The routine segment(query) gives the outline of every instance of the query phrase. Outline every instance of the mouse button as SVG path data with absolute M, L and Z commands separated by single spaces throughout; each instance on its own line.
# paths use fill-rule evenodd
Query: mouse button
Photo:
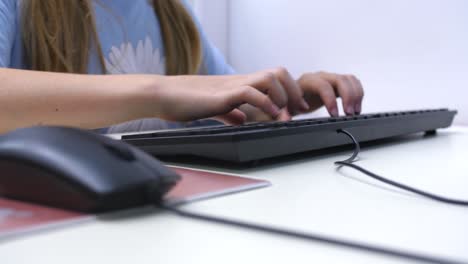
M 2 159 L 0 162 L 0 171 L 2 171 L 2 177 L 0 177 L 0 195 L 10 198 L 73 210 L 82 211 L 87 211 L 94 207 L 94 195 L 83 187 L 75 185 L 73 186 L 68 182 L 60 177 L 57 177 L 55 172 L 52 172 L 35 164 L 30 164 L 21 160 L 9 159 Z
M 165 166 L 161 164 L 162 167 L 159 168 L 159 174 L 161 178 L 161 181 L 165 184 L 171 185 L 175 185 L 182 177 L 172 169 Z
M 115 187 L 115 185 L 121 183 L 123 177 L 118 175 L 124 174 L 131 175 L 131 169 L 126 166 L 129 162 L 124 162 L 120 159 L 110 154 L 103 147 L 93 148 L 88 148 L 86 143 L 84 143 L 72 148 L 59 148 L 37 148 L 31 147 L 28 152 L 20 151 L 14 155 L 17 158 L 37 165 L 55 173 L 56 177 L 62 178 L 71 185 L 84 187 L 95 194 L 102 194 L 112 191 Z
M 182 177 L 173 170 L 167 167 L 161 163 L 160 164 L 159 166 L 155 166 L 152 164 L 153 166 L 147 166 L 150 164 L 146 163 L 144 167 L 148 170 L 158 178 L 160 183 L 164 185 L 175 185 L 181 178 Z
M 155 176 L 142 169 L 140 164 L 137 162 L 128 162 L 109 154 L 102 147 L 101 150 L 94 155 L 93 162 L 89 161 L 83 164 L 76 163 L 76 168 L 69 172 L 77 175 L 76 180 L 94 190 L 97 194 L 106 195 L 117 191 L 120 189 L 126 189 L 150 180 L 154 180 Z M 99 155 L 102 153 L 106 153 L 106 155 Z
M 174 171 L 166 166 L 156 158 L 139 149 L 134 149 L 134 154 L 135 152 L 136 157 L 139 161 L 141 163 L 157 177 L 161 178 L 164 183 L 172 184 L 176 182 L 182 177 Z
M 120 144 L 116 142 L 107 142 L 103 143 L 103 145 L 109 152 L 118 157 L 121 159 L 128 161 L 134 161 L 135 157 L 132 151 L 129 147 L 124 144 Z
M 178 174 L 171 170 L 165 167 L 161 167 L 156 171 L 145 164 L 137 163 L 139 168 L 140 173 L 150 176 L 151 180 L 145 182 L 145 189 L 146 195 L 150 195 L 150 201 L 160 201 L 164 195 L 172 189 L 180 178 Z

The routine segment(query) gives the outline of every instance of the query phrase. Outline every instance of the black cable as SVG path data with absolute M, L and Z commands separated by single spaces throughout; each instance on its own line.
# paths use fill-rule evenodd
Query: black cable
M 338 133 L 342 133 L 346 135 L 354 142 L 355 148 L 353 155 L 349 158 L 343 161 L 339 161 L 335 162 L 336 165 L 345 166 L 353 168 L 363 173 L 372 178 L 390 185 L 419 195 L 441 202 L 454 205 L 468 206 L 468 201 L 459 200 L 445 197 L 425 191 L 388 179 L 385 178 L 367 170 L 359 166 L 352 163 L 358 155 L 360 150 L 360 146 L 357 140 L 353 136 L 352 134 L 345 130 L 338 130 Z
M 164 209 L 181 216 L 193 219 L 221 224 L 274 234 L 303 239 L 322 243 L 330 245 L 339 246 L 362 251 L 407 259 L 407 260 L 418 261 L 429 263 L 446 264 L 463 264 L 463 262 L 410 252 L 394 249 L 370 245 L 363 243 L 356 242 L 315 234 L 307 233 L 262 225 L 202 214 L 187 211 L 174 206 L 162 203 L 158 203 L 158 207 Z M 468 202 L 447 198 L 416 189 L 412 187 L 386 179 L 352 163 L 358 155 L 360 151 L 360 146 L 352 134 L 345 130 L 339 130 L 338 133 L 344 133 L 353 140 L 355 147 L 353 155 L 349 158 L 343 161 L 334 162 L 336 165 L 347 166 L 358 170 L 375 179 L 383 182 L 420 195 L 446 203 L 461 205 L 468 205 Z
M 357 141 L 353 136 L 352 134 L 345 130 L 341 130 L 341 129 L 336 132 L 345 134 L 352 139 L 353 142 L 355 147 L 352 156 L 345 160 L 341 161 L 335 162 L 335 164 L 342 163 L 352 163 L 357 157 L 360 151 L 360 145 Z
M 278 228 L 252 223 L 245 222 L 207 215 L 191 212 L 169 205 L 160 204 L 159 207 L 184 217 L 204 221 L 248 229 L 267 233 L 280 235 L 318 242 L 330 245 L 339 246 L 352 249 L 390 256 L 393 257 L 397 257 L 409 260 L 429 263 L 446 264 L 462 264 L 464 263 L 453 260 L 445 259 L 433 256 L 425 255 L 394 249 L 370 245 L 321 235 Z

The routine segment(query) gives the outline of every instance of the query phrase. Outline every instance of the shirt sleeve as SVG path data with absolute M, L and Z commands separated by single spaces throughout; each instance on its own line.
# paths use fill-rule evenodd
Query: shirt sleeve
M 16 9 L 17 1 L 15 0 L 0 0 L 0 62 L 0 67 L 10 67 L 13 45 L 15 40 L 16 28 L 16 17 L 17 13 Z
M 200 70 L 200 74 L 213 75 L 226 75 L 235 73 L 234 69 L 228 64 L 222 54 L 217 48 L 208 38 L 203 30 L 201 24 L 193 12 L 189 3 L 185 0 L 181 2 L 183 2 L 191 15 L 195 23 L 198 28 L 199 33 L 202 44 L 202 65 Z
M 227 63 L 222 53 L 218 49 L 218 48 L 211 43 L 207 38 L 204 33 L 200 30 L 201 39 L 202 39 L 203 50 L 203 54 L 201 74 L 216 75 L 226 75 L 235 73 L 234 69 Z

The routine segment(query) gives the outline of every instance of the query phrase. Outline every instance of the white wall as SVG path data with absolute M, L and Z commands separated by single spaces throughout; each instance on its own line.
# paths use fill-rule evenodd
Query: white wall
M 229 0 L 228 34 L 228 52 L 231 64 L 240 72 L 250 72 L 265 68 L 285 65 L 296 76 L 305 71 L 325 70 L 335 72 L 356 74 L 363 81 L 366 91 L 366 98 L 364 104 L 364 111 L 378 111 L 438 107 L 448 107 L 458 109 L 459 113 L 456 122 L 468 124 L 468 0 L 390 0 L 386 1 L 364 0 Z
M 202 25 L 204 31 L 221 52 L 227 57 L 228 53 L 228 25 L 229 19 L 228 0 L 190 0 L 189 2 L 191 3 L 194 11 L 199 20 Z

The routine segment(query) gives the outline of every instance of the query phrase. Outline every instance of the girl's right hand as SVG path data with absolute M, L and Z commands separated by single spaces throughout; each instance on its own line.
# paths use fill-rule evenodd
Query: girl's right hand
M 310 108 L 303 97 L 303 93 L 294 79 L 287 72 L 269 70 L 251 74 L 243 75 L 201 76 L 166 76 L 157 81 L 157 85 L 149 86 L 150 97 L 148 103 L 152 105 L 153 116 L 171 121 L 189 121 L 206 118 L 215 118 L 229 124 L 243 124 L 246 120 L 246 115 L 238 107 L 244 104 L 248 104 L 259 109 L 275 120 L 280 113 L 280 109 L 286 107 L 297 113 L 306 111 Z

